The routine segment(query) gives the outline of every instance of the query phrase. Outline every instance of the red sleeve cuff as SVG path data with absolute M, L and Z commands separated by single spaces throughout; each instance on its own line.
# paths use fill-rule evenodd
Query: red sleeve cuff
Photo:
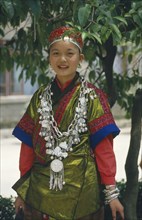
M 112 135 L 109 135 L 100 142 L 95 149 L 94 152 L 99 173 L 100 173 L 101 183 L 106 185 L 115 184 L 116 167 L 116 163 L 115 156 L 113 150 L 113 139 Z

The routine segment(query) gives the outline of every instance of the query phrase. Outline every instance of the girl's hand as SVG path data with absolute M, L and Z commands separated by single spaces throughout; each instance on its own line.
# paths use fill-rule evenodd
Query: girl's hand
M 116 220 L 116 215 L 118 212 L 122 220 L 124 220 L 124 209 L 122 205 L 118 199 L 113 199 L 115 200 L 110 201 L 110 203 L 109 203 L 112 213 L 113 220 Z
M 15 201 L 15 209 L 16 215 L 21 208 L 24 210 L 24 201 L 18 196 Z

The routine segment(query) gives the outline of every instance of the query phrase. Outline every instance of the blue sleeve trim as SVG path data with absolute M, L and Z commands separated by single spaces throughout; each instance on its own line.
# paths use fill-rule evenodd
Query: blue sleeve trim
M 12 134 L 22 142 L 26 144 L 30 147 L 33 147 L 32 139 L 31 135 L 27 134 L 27 133 L 17 126 L 16 126 L 12 133 Z
M 114 124 L 109 124 L 111 125 L 108 125 L 104 127 L 95 133 L 90 135 L 90 146 L 93 150 L 101 140 L 110 134 L 114 135 L 113 136 L 113 137 L 117 136 L 120 132 L 119 128 Z

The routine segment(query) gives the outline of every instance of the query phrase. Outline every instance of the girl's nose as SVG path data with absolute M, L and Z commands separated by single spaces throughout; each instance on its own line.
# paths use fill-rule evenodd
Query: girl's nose
M 61 61 L 66 61 L 66 58 L 63 54 L 61 57 Z

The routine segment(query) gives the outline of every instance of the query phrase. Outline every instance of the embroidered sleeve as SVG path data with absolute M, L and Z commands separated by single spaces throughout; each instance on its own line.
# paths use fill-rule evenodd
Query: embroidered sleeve
M 96 96 L 94 99 L 90 99 L 89 103 L 88 116 L 88 125 L 90 133 L 90 143 L 92 148 L 93 148 L 104 138 L 110 134 L 114 135 L 112 136 L 114 137 L 119 134 L 120 130 L 119 129 L 116 125 L 112 114 L 110 109 L 106 94 L 101 90 L 96 88 L 97 87 L 93 87 L 95 94 L 96 92 Z
M 35 127 L 36 122 L 38 118 L 37 110 L 39 102 L 39 96 L 41 92 L 41 89 L 36 91 L 31 100 L 25 113 L 19 122 L 14 129 L 12 134 L 16 137 L 22 142 L 30 147 L 33 147 L 33 135 Z
M 16 137 L 22 142 L 26 144 L 31 147 L 33 146 L 32 141 L 32 135 L 34 128 L 34 122 L 33 120 L 27 112 L 26 112 L 17 125 L 14 129 L 12 134 Z

